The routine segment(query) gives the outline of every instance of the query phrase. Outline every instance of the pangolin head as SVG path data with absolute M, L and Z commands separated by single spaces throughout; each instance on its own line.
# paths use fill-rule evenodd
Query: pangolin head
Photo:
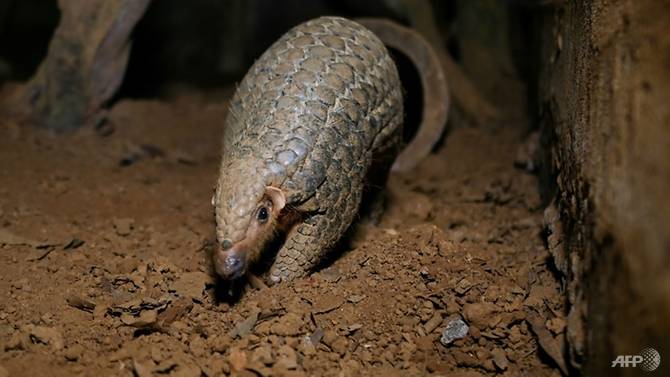
M 264 176 L 262 166 L 255 166 L 247 161 L 240 160 L 223 164 L 212 203 L 215 209 L 217 243 L 214 253 L 214 266 L 216 271 L 223 279 L 230 280 L 238 278 L 246 272 L 249 265 L 257 259 L 264 245 L 273 236 L 278 217 L 287 202 L 282 190 L 271 185 Z

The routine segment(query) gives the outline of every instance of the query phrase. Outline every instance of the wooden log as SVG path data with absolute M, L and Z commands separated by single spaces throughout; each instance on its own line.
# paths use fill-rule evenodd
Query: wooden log
M 22 89 L 18 95 L 14 110 L 39 124 L 55 131 L 63 131 L 72 130 L 97 121 L 105 104 L 116 92 L 121 84 L 127 64 L 131 46 L 130 33 L 145 11 L 151 0 L 59 0 L 58 4 L 61 11 L 61 19 L 50 43 L 47 55 L 32 78 Z
M 501 116 L 499 110 L 484 97 L 458 64 L 452 58 L 446 50 L 444 41 L 438 29 L 430 0 L 404 0 L 411 24 L 433 44 L 440 60 L 455 102 L 478 125 L 486 124 L 496 120 Z

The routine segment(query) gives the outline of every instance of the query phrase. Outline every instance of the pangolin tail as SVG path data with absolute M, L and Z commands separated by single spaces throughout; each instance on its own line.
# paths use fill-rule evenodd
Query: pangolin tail
M 434 46 L 417 31 L 387 19 L 375 18 L 360 18 L 355 20 L 378 36 L 384 44 L 399 51 L 407 56 L 416 67 L 420 75 L 423 92 L 423 101 L 422 122 L 415 136 L 398 156 L 393 165 L 392 170 L 398 172 L 410 170 L 414 167 L 428 155 L 439 140 L 445 128 L 450 104 L 450 96 L 446 79 L 438 54 Z

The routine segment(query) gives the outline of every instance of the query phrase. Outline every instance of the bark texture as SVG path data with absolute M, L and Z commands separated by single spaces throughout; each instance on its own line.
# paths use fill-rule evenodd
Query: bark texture
M 151 0 L 59 0 L 58 4 L 61 11 L 61 19 L 49 46 L 47 56 L 25 88 L 20 99 L 20 110 L 36 120 L 39 124 L 56 131 L 64 131 L 78 128 L 90 121 L 95 121 L 102 107 L 117 91 L 123 79 L 131 47 L 130 33 L 145 11 Z
M 586 375 L 619 374 L 626 375 L 640 373 L 639 368 L 610 368 L 611 362 L 619 354 L 637 354 L 645 347 L 654 347 L 666 360 L 670 355 L 670 199 L 670 108 L 667 104 L 670 92 L 670 3 L 656 0 L 602 0 L 580 1 L 568 1 L 554 10 L 544 30 L 541 86 L 539 90 L 545 140 L 549 140 L 550 151 L 549 160 L 556 186 L 556 203 L 546 211 L 545 218 L 550 230 L 549 243 L 556 265 L 566 278 L 568 298 L 571 306 L 567 331 L 573 365 L 578 366 L 584 361 Z

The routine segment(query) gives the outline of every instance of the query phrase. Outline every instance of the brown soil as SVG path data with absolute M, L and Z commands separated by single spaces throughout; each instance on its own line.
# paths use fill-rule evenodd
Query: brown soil
M 110 113 L 111 134 L 104 137 L 90 131 L 61 137 L 0 119 L 0 240 L 0 315 L 0 376 L 134 375 L 139 376 L 214 376 L 233 373 L 241 376 L 362 375 L 560 375 L 565 321 L 561 288 L 554 277 L 541 235 L 541 205 L 535 177 L 513 167 L 521 135 L 513 131 L 456 130 L 449 135 L 445 145 L 411 174 L 391 177 L 388 202 L 379 226 L 359 225 L 348 251 L 330 266 L 306 279 L 259 290 L 248 287 L 235 303 L 211 276 L 210 258 L 214 226 L 210 199 L 217 172 L 224 105 L 190 96 L 169 102 L 122 101 Z M 439 341 L 444 328 L 460 317 L 469 325 L 468 335 L 445 346 Z

